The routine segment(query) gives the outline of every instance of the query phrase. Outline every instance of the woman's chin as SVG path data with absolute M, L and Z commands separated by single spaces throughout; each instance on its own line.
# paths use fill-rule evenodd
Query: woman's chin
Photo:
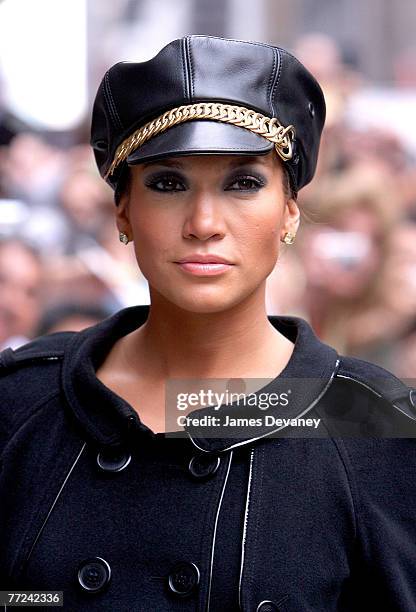
M 224 299 L 224 296 L 217 299 L 198 299 L 178 300 L 177 305 L 183 309 L 189 312 L 205 314 L 216 313 L 222 312 L 228 310 L 233 304 L 230 303 L 230 300 Z
M 164 296 L 173 304 L 186 311 L 196 313 L 206 313 L 206 314 L 223 312 L 234 306 L 243 300 L 243 296 L 239 295 L 232 296 L 225 290 L 217 289 L 213 291 L 185 291 L 178 294 Z

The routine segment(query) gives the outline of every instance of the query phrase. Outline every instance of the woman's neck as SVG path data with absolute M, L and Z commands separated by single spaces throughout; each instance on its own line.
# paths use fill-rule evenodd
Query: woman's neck
M 120 357 L 126 366 L 156 379 L 179 378 L 240 377 L 244 376 L 264 378 L 274 377 L 285 367 L 293 350 L 293 344 L 273 327 L 267 318 L 264 296 L 258 294 L 249 297 L 246 301 L 224 311 L 213 313 L 195 313 L 184 310 L 162 300 L 152 301 L 147 321 L 139 328 L 124 338 L 120 346 Z

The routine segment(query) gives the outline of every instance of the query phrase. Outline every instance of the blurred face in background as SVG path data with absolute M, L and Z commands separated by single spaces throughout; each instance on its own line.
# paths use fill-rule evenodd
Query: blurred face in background
M 15 336 L 22 336 L 30 338 L 38 322 L 40 315 L 40 301 L 39 297 L 42 274 L 41 263 L 26 248 L 17 242 L 0 244 L 0 343 L 4 342 L 9 338 Z
M 66 160 L 64 152 L 43 142 L 42 138 L 34 134 L 22 132 L 15 136 L 9 145 L 5 150 L 5 154 L 2 160 L 2 178 L 9 196 L 29 202 L 43 205 L 55 197 L 57 188 L 65 170 Z
M 388 238 L 388 256 L 381 277 L 381 296 L 383 300 L 395 315 L 404 321 L 408 320 L 412 320 L 416 314 L 416 222 L 402 222 L 394 228 Z
M 113 211 L 113 206 L 112 198 L 109 198 L 109 190 L 96 175 L 88 171 L 82 170 L 78 170 L 69 174 L 64 181 L 61 187 L 59 196 L 62 207 L 74 224 L 79 227 L 81 231 L 88 232 L 95 232 Z
M 382 256 L 378 242 L 379 236 L 377 219 L 370 209 L 358 206 L 349 210 L 340 212 L 338 216 L 329 224 L 321 227 L 314 226 L 305 231 L 305 235 L 300 243 L 300 249 L 309 285 L 320 289 L 331 296 L 345 300 L 355 300 L 368 290 L 381 264 Z

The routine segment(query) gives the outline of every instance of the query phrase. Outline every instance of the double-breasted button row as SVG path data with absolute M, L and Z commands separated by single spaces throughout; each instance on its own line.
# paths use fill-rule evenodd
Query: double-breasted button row
M 201 480 L 207 479 L 213 476 L 217 471 L 219 467 L 220 463 L 220 458 L 215 455 L 208 455 L 204 453 L 193 456 L 190 461 L 188 466 L 189 472 L 193 478 Z
M 105 472 L 119 472 L 125 469 L 129 464 L 131 460 L 131 454 L 124 450 L 119 449 L 105 449 L 100 451 L 97 455 L 97 464 L 100 469 Z M 198 454 L 192 457 L 188 465 L 188 470 L 191 476 L 196 479 L 201 480 L 207 479 L 213 476 L 218 470 L 220 463 L 220 458 L 215 455 Z
M 110 581 L 111 577 L 111 568 L 108 562 L 104 558 L 96 556 L 86 559 L 81 562 L 79 566 L 77 576 L 79 585 L 84 592 L 93 594 L 102 592 L 106 588 Z M 175 565 L 170 572 L 167 578 L 167 583 L 169 591 L 174 595 L 181 598 L 188 597 L 196 591 L 200 580 L 200 572 L 198 567 L 195 563 L 189 562 L 180 562 Z

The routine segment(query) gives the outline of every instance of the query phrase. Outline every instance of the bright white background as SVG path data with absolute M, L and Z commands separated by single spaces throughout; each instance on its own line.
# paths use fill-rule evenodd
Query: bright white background
M 33 126 L 54 130 L 68 130 L 75 126 L 85 114 L 87 104 L 86 59 L 86 0 L 4 0 L 0 4 L 0 72 L 2 76 L 2 96 L 8 107 Z

